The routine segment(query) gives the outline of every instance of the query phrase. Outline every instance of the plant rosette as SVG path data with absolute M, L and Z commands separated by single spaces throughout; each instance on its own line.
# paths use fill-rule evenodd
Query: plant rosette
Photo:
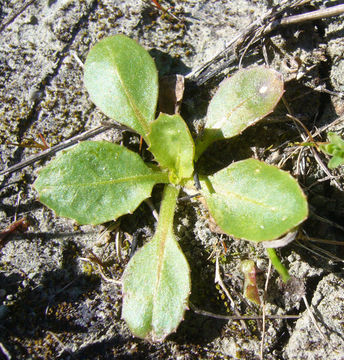
M 155 119 L 158 95 L 158 75 L 153 59 L 137 42 L 123 35 L 116 35 L 102 40 L 90 50 L 84 68 L 84 82 L 91 99 L 102 112 L 113 120 L 126 126 L 142 136 L 158 165 L 154 166 L 145 163 L 139 155 L 119 145 L 103 141 L 85 141 L 59 155 L 39 172 L 35 185 L 41 202 L 55 211 L 58 215 L 74 219 L 81 224 L 100 224 L 133 212 L 143 200 L 149 197 L 154 185 L 160 183 L 165 184 L 157 228 L 154 237 L 133 255 L 124 272 L 122 280 L 123 298 L 122 316 L 135 336 L 153 341 L 161 341 L 177 328 L 187 308 L 191 286 L 189 266 L 173 232 L 174 213 L 181 185 L 193 187 L 194 164 L 209 145 L 215 141 L 236 136 L 271 112 L 283 94 L 283 82 L 280 74 L 262 65 L 241 70 L 222 83 L 209 105 L 205 130 L 202 137 L 195 143 L 185 122 L 179 114 L 169 115 L 162 113 Z M 235 237 L 259 243 L 277 239 L 295 228 L 307 218 L 308 208 L 306 198 L 297 182 L 288 172 L 254 159 L 247 159 L 234 163 L 210 176 L 199 175 L 201 187 L 200 192 L 211 215 L 223 232 Z M 290 276 L 271 247 L 267 253 L 285 282 Z

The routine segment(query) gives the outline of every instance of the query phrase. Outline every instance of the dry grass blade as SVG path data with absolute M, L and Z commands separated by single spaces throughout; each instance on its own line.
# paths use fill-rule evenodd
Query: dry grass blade
M 159 216 L 157 211 L 154 206 L 152 200 L 149 198 L 145 200 L 144 201 L 150 209 L 152 213 L 152 214 L 156 221 L 160 220 L 159 219 Z
M 51 331 L 47 331 L 47 333 L 55 339 L 57 343 L 61 346 L 62 350 L 61 350 L 59 355 L 57 356 L 61 356 L 64 352 L 68 352 L 68 353 L 73 359 L 75 358 L 72 351 L 69 347 L 66 347 L 62 341 L 59 338 L 56 334 Z
M 298 240 L 302 240 L 307 241 L 322 243 L 332 245 L 338 245 L 342 246 L 344 245 L 344 241 L 339 241 L 324 239 L 312 237 L 309 237 L 307 234 L 305 235 L 301 233 L 299 233 Z M 343 231 L 343 229 L 341 226 L 334 223 L 326 219 L 319 217 L 320 219 L 326 223 L 330 224 L 332 226 L 336 226 Z
M 300 247 L 301 247 L 323 259 L 335 261 L 340 262 L 344 262 L 344 260 L 323 249 L 313 244 L 309 244 L 309 246 L 307 246 L 298 241 L 296 241 L 296 244 Z M 323 253 L 324 255 L 320 254 Z
M 3 22 L 0 26 L 0 32 L 1 32 L 10 24 L 16 19 L 16 17 L 20 15 L 25 9 L 36 1 L 38 0 L 29 0 L 21 7 L 16 11 L 13 11 L 13 12 L 8 19 Z
M 302 298 L 306 306 L 308 312 L 310 316 L 311 320 L 315 326 L 317 330 L 321 336 L 324 340 L 327 340 L 326 336 L 324 335 L 319 326 L 317 322 L 309 305 L 307 299 L 305 295 Z
M 321 134 L 328 129 L 332 127 L 336 126 L 341 123 L 343 123 L 344 119 L 344 115 L 343 115 L 339 117 L 332 122 L 328 124 L 325 125 L 319 129 L 318 129 L 311 135 L 314 137 L 315 137 Z M 308 141 L 311 139 L 307 138 L 306 137 L 306 141 Z
M 92 129 L 56 145 L 31 157 L 5 169 L 0 171 L 0 175 L 6 175 L 22 169 L 36 162 L 49 156 L 53 155 L 57 152 L 72 146 L 82 141 L 92 137 L 100 134 L 113 128 L 119 128 L 123 130 L 127 129 L 122 126 L 114 124 L 105 124 L 107 125 L 102 125 L 94 129 Z
M 218 255 L 216 255 L 216 260 L 215 279 L 215 283 L 218 283 L 221 288 L 226 295 L 227 297 L 230 301 L 235 314 L 238 316 L 240 316 L 239 312 L 233 299 L 223 282 L 220 272 L 219 265 Z M 243 320 L 239 320 L 241 321 L 241 324 L 246 331 L 248 331 L 248 329 L 245 322 Z
M 107 243 L 109 241 L 104 237 L 108 234 L 115 231 L 116 233 L 120 231 L 119 229 L 120 225 L 120 221 L 119 220 L 111 223 L 111 224 L 107 226 L 105 230 L 103 230 L 97 238 L 93 245 L 99 247 Z M 105 238 L 105 240 L 103 239 Z
M 85 258 L 83 257 L 78 258 L 82 261 L 90 263 L 91 265 L 95 267 L 104 281 L 115 284 L 121 286 L 122 284 L 122 282 L 118 280 L 115 280 L 106 276 L 103 270 L 103 269 L 105 266 L 102 262 L 96 255 L 91 252 L 93 251 L 87 251 L 89 252 L 89 256 Z
M 338 257 L 330 252 L 320 247 L 315 245 L 316 244 L 310 244 L 310 246 L 314 251 L 318 251 L 320 253 L 324 254 L 323 258 L 324 257 L 335 262 L 344 262 L 344 260 L 343 259 Z M 343 245 L 342 243 L 341 245 Z
M 218 255 L 216 255 L 216 263 L 215 278 L 214 282 L 219 284 L 221 288 L 224 292 L 231 303 L 231 305 L 236 312 L 237 310 L 236 305 L 232 297 L 225 286 L 223 282 L 222 278 L 220 274 L 219 263 L 218 259 Z
M 199 309 L 195 307 L 192 303 L 189 303 L 190 307 L 191 310 L 200 315 L 214 318 L 222 320 L 234 321 L 239 320 L 261 320 L 264 318 L 260 315 L 223 315 L 217 314 Z M 271 320 L 284 320 L 297 319 L 301 317 L 300 315 L 266 315 L 265 318 Z

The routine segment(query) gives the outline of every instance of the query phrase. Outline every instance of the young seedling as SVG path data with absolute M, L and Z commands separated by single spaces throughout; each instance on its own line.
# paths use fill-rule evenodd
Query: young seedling
M 181 186 L 194 188 L 193 175 L 195 162 L 211 142 L 237 135 L 272 111 L 283 93 L 283 83 L 280 75 L 273 70 L 260 66 L 240 71 L 222 83 L 209 106 L 207 122 L 203 137 L 195 145 L 187 126 L 180 115 L 161 114 L 155 119 L 158 94 L 158 76 L 154 62 L 147 52 L 133 40 L 120 34 L 102 40 L 90 50 L 84 68 L 84 81 L 92 101 L 110 118 L 132 129 L 143 137 L 158 164 L 145 163 L 139 155 L 119 145 L 103 141 L 81 143 L 70 150 L 64 152 L 40 171 L 35 186 L 39 193 L 40 201 L 54 210 L 59 215 L 75 219 L 79 224 L 99 224 L 133 212 L 143 200 L 150 196 L 153 186 L 158 183 L 165 184 L 157 228 L 154 237 L 133 255 L 122 277 L 123 297 L 122 315 L 134 335 L 153 341 L 160 341 L 177 328 L 187 308 L 190 291 L 190 270 L 186 259 L 174 235 L 173 226 L 174 213 Z M 201 192 L 209 212 L 223 232 L 239 238 L 257 242 L 274 240 L 287 233 L 306 219 L 308 211 L 306 198 L 295 179 L 288 173 L 258 160 L 248 159 L 234 163 L 211 176 L 200 176 Z M 288 279 L 288 272 L 279 261 L 273 249 L 268 249 L 269 256 L 284 280 Z
M 257 305 L 260 305 L 261 303 L 260 299 L 257 285 L 256 280 L 256 269 L 254 261 L 250 260 L 245 260 L 241 262 L 240 268 L 242 272 L 244 275 L 244 296 L 249 300 Z
M 333 169 L 341 165 L 344 165 L 344 141 L 338 134 L 333 132 L 329 132 L 327 135 L 329 142 L 324 144 L 320 144 L 319 146 L 322 151 L 332 157 L 328 164 L 328 168 Z

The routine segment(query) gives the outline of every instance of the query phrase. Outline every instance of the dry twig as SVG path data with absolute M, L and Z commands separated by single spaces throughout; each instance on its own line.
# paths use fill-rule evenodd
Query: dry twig
M 217 314 L 199 309 L 195 307 L 192 303 L 189 303 L 191 310 L 200 315 L 214 318 L 222 320 L 234 321 L 239 320 L 262 320 L 262 316 L 260 315 L 229 315 L 231 316 Z M 300 318 L 300 315 L 265 315 L 266 319 L 273 320 L 277 319 L 278 320 L 283 320 L 296 319 Z
M 13 12 L 8 19 L 3 22 L 0 26 L 0 32 L 1 32 L 11 23 L 16 19 L 16 17 L 20 15 L 25 9 L 36 1 L 37 0 L 30 0 L 26 3 L 16 11 L 13 11 Z
M 320 9 L 318 10 L 309 12 L 302 14 L 291 16 L 284 18 L 282 18 L 279 24 L 280 26 L 284 26 L 303 22 L 310 21 L 318 20 L 324 18 L 340 15 L 344 13 L 344 5 L 338 5 L 328 8 Z
M 16 221 L 11 224 L 5 229 L 0 232 L 0 248 L 4 243 L 4 242 L 8 236 L 16 231 L 20 231 L 22 232 L 26 231 L 29 225 L 29 224 L 26 217 L 24 217 Z

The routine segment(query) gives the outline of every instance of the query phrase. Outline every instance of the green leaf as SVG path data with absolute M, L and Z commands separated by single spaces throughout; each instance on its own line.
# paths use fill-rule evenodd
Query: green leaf
M 268 164 L 252 159 L 247 159 L 233 164 L 202 181 L 202 190 L 210 213 L 220 228 L 228 234 L 236 237 L 258 242 L 272 240 L 281 236 L 305 220 L 308 214 L 308 208 L 306 198 L 296 180 L 288 173 Z
M 216 93 L 209 104 L 204 134 L 197 144 L 197 157 L 214 141 L 232 137 L 239 134 L 248 127 L 254 124 L 271 112 L 279 101 L 284 91 L 282 76 L 277 72 L 264 66 L 257 66 L 246 69 L 242 69 L 221 83 Z
M 171 172 L 170 180 L 174 183 L 179 183 L 180 179 L 192 177 L 193 170 L 194 144 L 189 129 L 180 115 L 169 115 L 161 113 L 157 119 L 152 124 L 149 138 L 151 145 L 149 149 L 154 155 L 156 159 L 162 167 L 168 168 Z
M 127 266 L 122 278 L 123 288 L 123 301 L 122 316 L 135 336 L 153 341 L 161 341 L 169 334 L 175 330 L 182 319 L 187 306 L 188 298 L 190 291 L 190 277 L 188 264 L 173 234 L 173 218 L 176 201 L 179 191 L 171 185 L 167 185 L 165 190 L 160 212 L 157 230 L 152 240 L 137 251 Z
M 79 144 L 70 150 L 59 155 L 48 165 L 41 170 L 34 185 L 39 193 L 41 202 L 52 209 L 59 215 L 74 219 L 81 224 L 98 224 L 115 219 L 124 214 L 133 212 L 142 201 L 150 196 L 152 188 L 156 183 L 168 181 L 167 174 L 153 171 L 145 165 L 139 155 L 121 146 L 103 141 L 95 142 L 87 141 Z
M 341 165 L 344 165 L 344 141 L 338 134 L 333 132 L 329 132 L 327 135 L 329 142 L 328 144 L 322 144 L 320 145 L 320 149 L 325 153 L 331 156 L 332 156 L 331 160 L 329 161 L 328 166 L 331 170 Z
M 154 120 L 158 95 L 158 80 L 157 71 L 153 60 L 145 49 L 144 49 L 135 41 L 123 35 L 115 35 L 117 36 L 108 37 L 97 43 L 90 51 L 87 57 L 84 69 L 84 82 L 92 100 L 101 110 L 106 115 L 120 123 L 125 125 L 132 129 L 146 138 L 150 128 L 149 123 Z

